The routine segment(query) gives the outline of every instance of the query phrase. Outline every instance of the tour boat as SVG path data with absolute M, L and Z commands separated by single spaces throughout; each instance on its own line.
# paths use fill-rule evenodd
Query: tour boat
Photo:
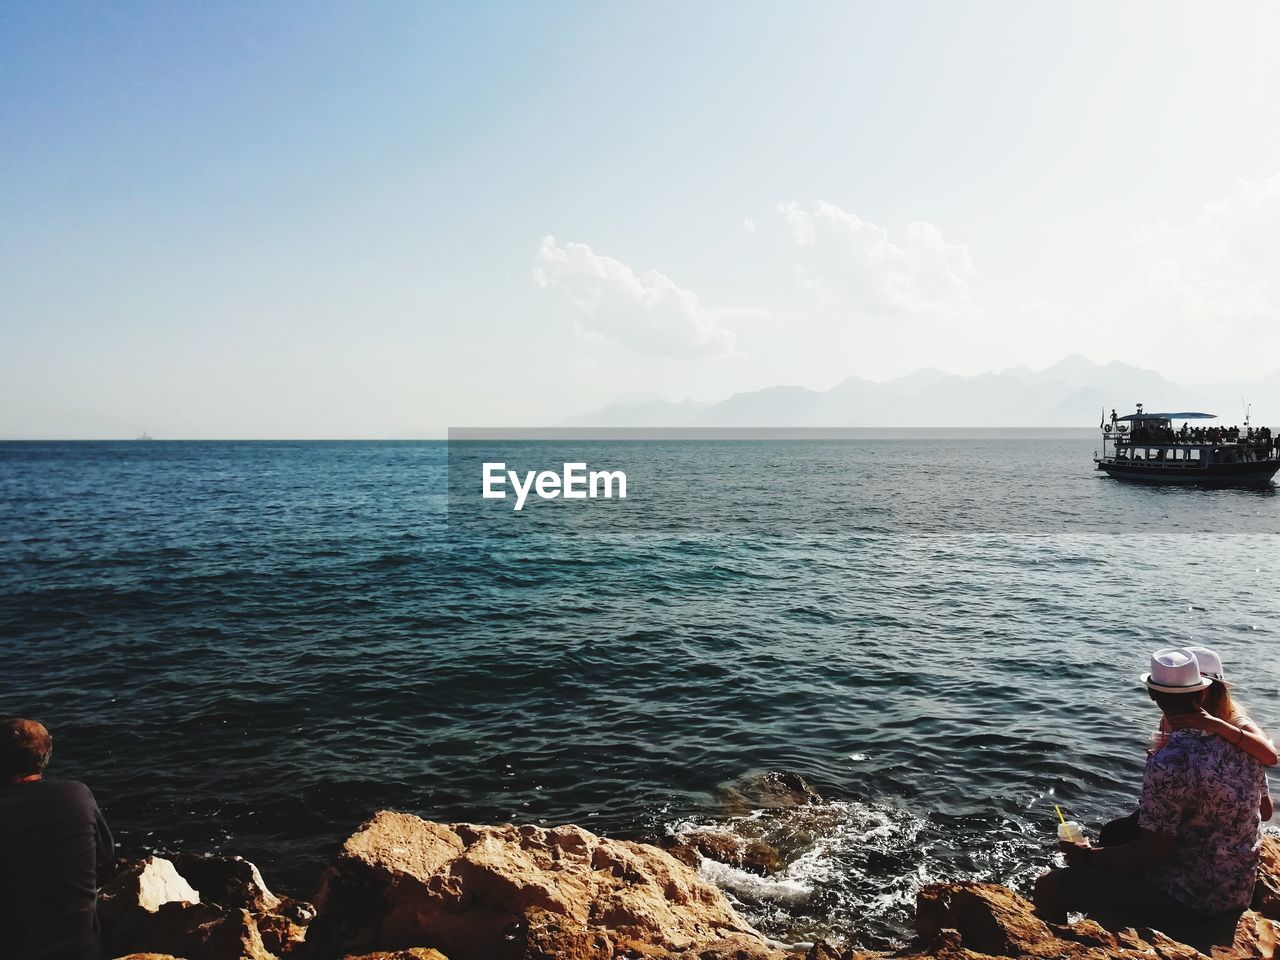
M 1102 422 L 1102 456 L 1095 456 L 1096 469 L 1114 478 L 1147 482 L 1211 486 L 1250 487 L 1267 486 L 1280 468 L 1280 445 L 1267 428 L 1251 429 L 1247 415 L 1244 428 L 1192 427 L 1192 421 L 1216 420 L 1216 415 L 1197 412 L 1143 412 L 1143 404 L 1138 404 L 1136 413 L 1118 417 L 1113 409 L 1109 422 Z M 1173 421 L 1183 421 L 1180 430 L 1173 429 Z

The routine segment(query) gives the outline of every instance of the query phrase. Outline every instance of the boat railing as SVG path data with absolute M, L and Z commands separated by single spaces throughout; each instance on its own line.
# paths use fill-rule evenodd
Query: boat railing
M 1263 459 L 1280 458 L 1280 436 L 1270 441 L 1221 439 L 1217 440 L 1184 438 L 1153 438 L 1135 437 L 1130 434 L 1109 437 L 1104 438 L 1119 448 L 1173 447 L 1183 449 L 1189 448 L 1208 449 L 1233 449 L 1251 452 Z

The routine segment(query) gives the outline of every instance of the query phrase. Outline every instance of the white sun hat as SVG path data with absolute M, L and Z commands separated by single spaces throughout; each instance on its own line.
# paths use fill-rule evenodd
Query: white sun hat
M 1233 686 L 1230 682 L 1226 680 L 1220 656 L 1214 651 L 1206 647 L 1190 646 L 1185 648 L 1196 658 L 1201 674 L 1212 679 L 1217 680 L 1227 686 Z
M 1183 648 L 1156 651 L 1151 657 L 1150 672 L 1142 675 L 1141 680 L 1150 690 L 1175 694 L 1196 692 L 1206 689 L 1213 681 L 1203 676 L 1196 658 L 1190 650 Z

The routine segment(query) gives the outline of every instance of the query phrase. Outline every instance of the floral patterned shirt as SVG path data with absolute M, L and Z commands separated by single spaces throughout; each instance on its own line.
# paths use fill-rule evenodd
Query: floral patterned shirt
M 1223 739 L 1200 730 L 1181 730 L 1171 733 L 1164 747 L 1148 760 L 1139 805 L 1138 821 L 1141 828 L 1177 838 L 1172 858 L 1146 874 L 1155 885 L 1199 913 L 1210 915 L 1249 906 L 1254 889 L 1261 840 L 1259 807 L 1265 788 L 1265 774 L 1259 763 Z

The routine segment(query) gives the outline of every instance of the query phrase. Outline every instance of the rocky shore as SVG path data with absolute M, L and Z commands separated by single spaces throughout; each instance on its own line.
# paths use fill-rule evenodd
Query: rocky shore
M 1088 960 L 1190 960 L 1208 954 L 1217 960 L 1273 957 L 1280 910 L 1280 839 L 1267 837 L 1258 899 L 1232 929 L 1205 930 L 1198 949 L 1149 930 L 1116 928 L 1088 920 L 1059 928 L 1036 919 L 1029 902 L 1008 888 L 980 883 L 939 884 L 924 888 L 918 895 L 914 942 L 893 953 L 852 949 L 829 943 L 790 947 L 770 941 L 746 922 L 700 868 L 707 859 L 772 870 L 769 850 L 704 838 L 668 847 L 600 837 L 572 824 L 551 828 L 438 823 L 384 810 L 365 823 L 343 843 L 310 903 L 275 895 L 254 865 L 238 857 L 155 856 L 129 864 L 103 889 L 100 908 L 107 957 L 128 960 L 715 960 L 879 960 L 1017 958 Z M 779 790 L 801 790 L 800 784 L 779 779 Z

